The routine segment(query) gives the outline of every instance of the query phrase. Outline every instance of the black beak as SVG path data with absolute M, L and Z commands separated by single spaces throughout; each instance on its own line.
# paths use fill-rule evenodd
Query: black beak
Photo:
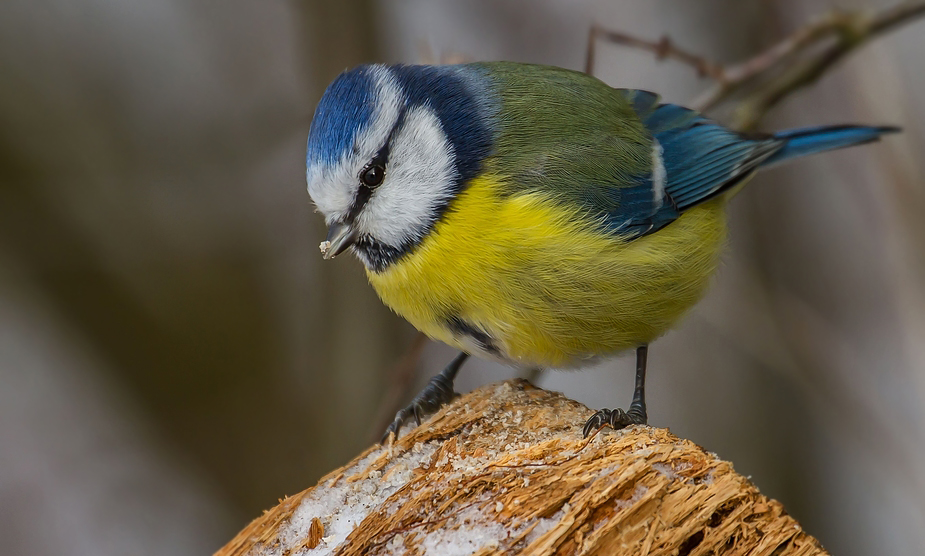
M 344 251 L 356 242 L 359 234 L 353 226 L 340 222 L 336 222 L 330 225 L 325 241 L 321 243 L 320 248 L 324 259 L 331 259 Z

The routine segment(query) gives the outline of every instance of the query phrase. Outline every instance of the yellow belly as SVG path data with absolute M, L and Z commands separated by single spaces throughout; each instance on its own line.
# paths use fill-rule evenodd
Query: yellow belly
M 716 267 L 725 236 L 724 199 L 718 199 L 688 210 L 676 221 L 657 232 L 626 243 L 600 231 L 584 217 L 536 193 L 499 199 L 490 176 L 474 180 L 456 199 L 450 210 L 414 251 L 381 273 L 368 272 L 369 280 L 384 302 L 425 334 L 466 351 L 472 351 L 472 341 L 448 325 L 449 319 L 458 318 L 490 335 L 503 358 L 513 362 L 550 367 L 572 366 L 590 358 L 612 354 L 650 342 L 662 334 L 702 296 Z

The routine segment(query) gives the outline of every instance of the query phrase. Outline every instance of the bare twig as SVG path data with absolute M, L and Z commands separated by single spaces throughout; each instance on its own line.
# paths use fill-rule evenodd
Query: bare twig
M 818 37 L 814 40 L 807 39 L 800 47 L 800 51 L 812 51 L 822 41 L 829 41 L 827 45 L 807 55 L 758 87 L 742 101 L 736 111 L 734 126 L 744 130 L 754 129 L 767 112 L 794 91 L 813 83 L 843 58 L 872 39 L 899 26 L 925 15 L 925 0 L 905 2 L 893 7 L 874 13 L 848 12 L 834 12 L 815 25 L 819 26 Z M 734 91 L 730 90 L 718 96 L 717 102 L 729 97 Z M 743 84 L 754 77 L 745 74 Z
M 650 41 L 636 37 L 626 33 L 605 29 L 596 25 L 592 25 L 589 35 L 586 59 L 585 72 L 592 75 L 594 67 L 596 44 L 599 39 L 603 39 L 609 42 L 652 52 L 659 60 L 672 59 L 682 62 L 694 68 L 700 77 L 710 77 L 721 81 L 723 72 L 722 66 L 712 62 L 701 56 L 696 55 L 675 45 L 668 36 L 664 36 L 658 41 Z
M 708 111 L 733 98 L 745 94 L 739 104 L 732 126 L 744 130 L 753 129 L 768 111 L 794 91 L 814 82 L 847 55 L 870 40 L 925 15 L 925 0 L 910 0 L 876 12 L 856 12 L 834 11 L 799 29 L 788 37 L 748 60 L 736 65 L 724 66 L 676 46 L 666 36 L 657 42 L 647 41 L 628 34 L 592 27 L 589 39 L 585 71 L 590 73 L 594 65 L 596 40 L 603 39 L 615 43 L 652 52 L 660 59 L 672 58 L 695 68 L 700 76 L 710 78 L 716 83 L 692 104 L 699 110 Z

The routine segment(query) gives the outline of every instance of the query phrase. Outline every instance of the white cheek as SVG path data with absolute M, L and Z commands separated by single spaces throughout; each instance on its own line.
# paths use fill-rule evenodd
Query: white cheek
M 418 240 L 442 206 L 451 198 L 457 177 L 453 162 L 454 153 L 437 116 L 430 107 L 420 106 L 412 109 L 406 114 L 404 123 L 392 142 L 389 154 L 385 180 L 375 192 L 358 220 L 360 229 L 385 243 L 396 247 Z
M 357 138 L 355 148 L 345 153 L 337 163 L 331 166 L 316 165 L 308 168 L 306 175 L 309 193 L 318 210 L 325 215 L 327 223 L 344 218 L 352 205 L 359 185 L 359 173 L 385 143 L 399 116 L 402 102 L 401 93 L 393 77 L 385 67 L 377 66 L 374 70 L 377 87 L 376 101 L 377 107 L 371 123 Z

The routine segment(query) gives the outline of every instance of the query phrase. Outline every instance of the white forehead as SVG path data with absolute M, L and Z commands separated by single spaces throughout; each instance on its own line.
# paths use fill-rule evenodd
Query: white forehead
M 318 210 L 323 214 L 328 222 L 344 217 L 352 204 L 359 181 L 359 173 L 386 142 L 399 117 L 403 101 L 400 88 L 390 71 L 385 66 L 373 66 L 370 68 L 375 87 L 374 101 L 375 108 L 370 124 L 360 131 L 357 135 L 353 149 L 349 149 L 333 164 L 317 162 L 308 166 L 306 172 L 309 193 Z

